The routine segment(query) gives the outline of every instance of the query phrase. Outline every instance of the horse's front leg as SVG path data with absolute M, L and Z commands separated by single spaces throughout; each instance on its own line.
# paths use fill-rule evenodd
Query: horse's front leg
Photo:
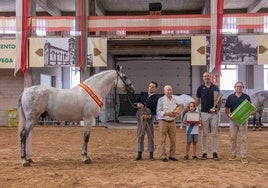
M 90 119 L 92 120 L 84 120 L 84 140 L 82 150 L 83 161 L 85 164 L 89 164 L 93 162 L 92 161 L 88 155 L 87 152 L 87 148 L 90 136 L 90 127 L 93 122 L 94 124 L 94 119 Z

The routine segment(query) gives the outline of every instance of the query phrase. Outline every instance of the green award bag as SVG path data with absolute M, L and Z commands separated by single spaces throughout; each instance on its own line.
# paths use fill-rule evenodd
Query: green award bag
M 257 110 L 256 107 L 247 100 L 245 99 L 231 114 L 231 116 L 237 124 L 242 125 L 247 121 L 251 113 Z

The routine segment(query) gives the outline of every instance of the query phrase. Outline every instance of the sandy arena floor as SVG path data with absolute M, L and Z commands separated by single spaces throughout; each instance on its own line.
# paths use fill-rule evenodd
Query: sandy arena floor
M 170 161 L 166 163 L 162 162 L 158 151 L 159 143 L 158 127 L 155 127 L 156 161 L 152 161 L 148 160 L 148 151 L 144 152 L 143 161 L 134 161 L 136 154 L 136 130 L 133 126 L 128 128 L 117 126 L 106 128 L 102 126 L 92 128 L 91 137 L 89 143 L 89 155 L 94 163 L 86 165 L 82 163 L 81 153 L 83 133 L 83 127 L 59 126 L 36 126 L 33 132 L 33 154 L 32 158 L 34 162 L 31 167 L 22 167 L 20 159 L 17 138 L 17 127 L 0 127 L 0 187 L 6 188 L 29 187 L 41 188 L 48 187 L 110 187 L 144 187 L 148 188 L 165 187 L 236 187 L 253 187 L 260 188 L 268 187 L 268 131 L 267 127 L 260 131 L 253 132 L 250 128 L 248 134 L 248 157 L 249 163 L 245 166 L 239 161 L 228 161 L 229 151 L 229 145 L 228 128 L 221 128 L 219 138 L 219 155 L 222 160 L 216 161 L 212 159 L 204 160 L 190 160 L 186 161 L 183 159 L 185 148 L 185 129 L 177 128 L 177 154 L 178 162 Z M 200 155 L 201 144 L 199 142 L 198 149 Z

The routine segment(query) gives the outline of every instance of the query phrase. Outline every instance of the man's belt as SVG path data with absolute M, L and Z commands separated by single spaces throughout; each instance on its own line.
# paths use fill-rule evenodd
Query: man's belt
M 160 119 L 163 120 L 165 122 L 170 123 L 176 121 L 174 120 L 170 120 Z

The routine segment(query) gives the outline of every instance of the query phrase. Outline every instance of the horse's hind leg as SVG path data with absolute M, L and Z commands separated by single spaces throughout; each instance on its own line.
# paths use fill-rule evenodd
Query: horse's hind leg
M 253 125 L 252 130 L 255 131 L 256 129 L 256 123 L 257 117 L 256 119 L 256 114 L 254 114 L 252 119 L 252 123 Z
M 26 140 L 26 147 L 27 145 L 26 150 L 26 159 L 29 163 L 33 163 L 33 160 L 31 159 L 32 147 L 32 130 L 30 129 L 28 136 Z
M 262 109 L 259 113 L 259 116 L 258 121 L 259 119 L 258 124 L 258 128 L 261 132 L 263 124 L 262 123 L 262 117 L 263 111 Z
M 30 163 L 27 161 L 26 156 L 26 141 L 28 134 L 28 130 L 24 127 L 20 133 L 20 137 L 21 151 L 21 155 L 22 165 L 25 166 L 30 166 Z
M 29 158 L 27 160 L 27 157 L 29 157 L 29 153 L 28 154 L 29 150 L 27 148 L 27 144 L 25 143 L 28 143 L 28 137 L 30 133 L 30 126 L 26 126 L 28 125 L 24 126 L 20 133 L 20 138 L 21 150 L 21 154 L 22 164 L 24 167 L 29 166 L 30 166 L 30 162 L 31 162 L 33 161 Z M 31 143 L 28 147 L 31 147 Z

